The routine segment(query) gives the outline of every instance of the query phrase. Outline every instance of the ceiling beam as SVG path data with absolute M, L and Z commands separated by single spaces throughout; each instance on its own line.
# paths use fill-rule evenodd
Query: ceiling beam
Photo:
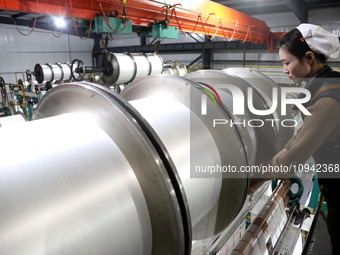
M 37 16 L 37 21 L 45 21 L 47 18 L 51 18 L 49 16 L 43 15 L 39 15 L 41 16 Z M 33 18 L 32 18 L 33 20 L 35 19 Z
M 186 32 L 194 32 L 214 36 L 225 37 L 245 41 L 260 42 L 264 44 L 273 37 L 268 26 L 261 20 L 208 0 L 200 0 L 200 5 L 193 5 L 185 0 L 178 0 L 174 6 L 165 6 L 161 1 L 139 0 L 130 0 L 125 2 L 108 0 L 95 1 L 91 0 L 72 0 L 72 9 L 65 5 L 65 0 L 45 0 L 37 6 L 36 0 L 12 0 L 10 1 L 0 1 L 0 9 L 15 11 L 56 15 L 64 15 L 73 18 L 88 20 L 97 16 L 101 13 L 110 10 L 115 10 L 119 13 L 118 18 L 123 18 L 125 9 L 127 18 L 131 19 L 132 25 L 149 27 L 156 22 L 164 22 L 167 17 L 168 25 L 176 27 L 181 31 Z
M 340 2 L 338 1 L 330 1 L 324 0 L 326 1 L 311 1 L 310 4 L 310 9 L 321 8 L 325 8 L 338 7 L 340 6 Z
M 284 0 L 284 1 L 289 8 L 296 16 L 302 23 L 308 22 L 308 11 L 309 5 L 305 3 L 305 2 L 301 0 L 297 1 L 289 0 Z
M 18 13 L 10 16 L 14 19 L 18 19 L 16 18 L 22 17 L 28 15 L 28 13 Z
M 282 3 L 284 4 L 273 6 L 264 6 L 260 8 L 255 6 L 246 8 L 239 9 L 239 11 L 240 11 L 248 15 L 254 15 L 271 14 L 276 13 L 289 12 L 291 11 L 289 7 L 286 4 Z
M 162 44 L 159 45 L 158 50 L 159 53 L 164 53 L 169 52 L 167 53 L 194 52 L 198 52 L 202 53 L 202 50 L 225 49 L 267 49 L 267 46 L 262 44 L 257 44 L 249 42 L 242 43 L 241 41 L 233 41 L 229 42 L 225 41 L 211 41 L 209 42 L 202 42 L 184 43 Z M 110 47 L 106 51 L 117 53 L 126 52 L 154 52 L 155 50 L 154 45 L 138 45 L 136 46 Z M 95 54 L 101 54 L 102 52 L 99 48 L 98 50 L 93 52 Z

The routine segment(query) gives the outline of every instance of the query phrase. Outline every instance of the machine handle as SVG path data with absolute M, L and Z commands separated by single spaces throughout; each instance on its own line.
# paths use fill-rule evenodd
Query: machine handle
M 298 191 L 295 193 L 293 193 L 290 189 L 287 194 L 290 200 L 289 199 L 289 204 L 291 204 L 299 201 L 303 193 L 304 189 L 304 187 L 300 179 L 300 178 L 295 177 L 297 178 L 291 178 L 289 179 L 292 185 L 296 183 L 297 185 L 298 183 Z M 274 190 L 276 188 L 278 181 L 277 179 L 272 181 L 272 189 Z
M 71 73 L 74 80 L 78 81 L 82 81 L 84 79 L 85 71 L 85 66 L 82 60 L 78 59 L 74 59 L 71 64 Z
M 71 72 L 73 79 L 77 81 L 81 81 L 84 79 L 85 73 L 98 73 L 105 72 L 107 69 L 107 67 L 103 66 L 95 66 L 85 67 L 85 66 L 82 60 L 76 59 L 75 58 L 72 62 L 71 67 Z

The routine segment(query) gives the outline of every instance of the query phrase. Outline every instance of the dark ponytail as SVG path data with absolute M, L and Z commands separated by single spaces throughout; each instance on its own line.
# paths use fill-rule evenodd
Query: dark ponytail
M 282 36 L 279 41 L 279 48 L 280 48 L 284 46 L 291 54 L 295 56 L 302 62 L 304 57 L 305 57 L 306 52 L 311 51 L 313 52 L 317 61 L 323 63 L 324 65 L 326 61 L 326 57 L 322 54 L 317 53 L 310 49 L 310 48 L 304 39 L 301 33 L 298 29 L 294 28 Z

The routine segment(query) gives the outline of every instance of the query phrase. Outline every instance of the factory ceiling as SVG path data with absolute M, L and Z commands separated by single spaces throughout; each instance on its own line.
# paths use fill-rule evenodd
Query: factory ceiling
M 301 22 L 307 22 L 307 16 L 309 11 L 313 9 L 324 8 L 329 8 L 336 7 L 340 6 L 340 1 L 336 0 L 213 0 L 213 1 L 231 8 L 251 16 L 258 15 L 268 14 L 272 14 L 286 12 L 293 12 L 296 16 Z
M 340 1 L 332 0 L 257 0 L 215 0 L 211 2 L 215 2 L 250 16 L 287 12 L 292 12 L 302 22 L 307 22 L 308 12 L 313 9 L 329 7 L 328 8 L 340 6 Z M 4 7 L 2 3 L 8 2 L 4 0 L 0 4 L 0 23 L 7 24 L 14 24 L 22 26 L 33 27 L 54 31 L 56 34 L 60 34 L 61 30 L 57 28 L 52 16 L 47 11 L 46 13 L 38 12 L 37 14 L 33 13 L 19 11 L 7 10 Z M 77 23 L 78 31 L 75 30 L 72 23 L 74 23 L 71 18 L 65 18 L 66 27 L 61 31 L 65 34 L 77 34 L 81 36 L 88 36 L 81 28 L 81 23 Z M 76 2 L 76 0 L 65 1 L 65 6 L 74 2 Z M 42 1 L 38 2 L 42 4 L 46 2 Z M 35 5 L 35 0 L 31 2 Z M 19 3 L 22 1 L 15 1 Z

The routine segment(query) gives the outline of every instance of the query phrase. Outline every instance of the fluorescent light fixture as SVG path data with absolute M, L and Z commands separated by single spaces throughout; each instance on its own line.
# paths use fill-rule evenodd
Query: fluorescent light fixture
M 65 25 L 65 21 L 63 16 L 59 17 L 54 17 L 55 23 L 56 26 L 60 28 L 64 27 Z

